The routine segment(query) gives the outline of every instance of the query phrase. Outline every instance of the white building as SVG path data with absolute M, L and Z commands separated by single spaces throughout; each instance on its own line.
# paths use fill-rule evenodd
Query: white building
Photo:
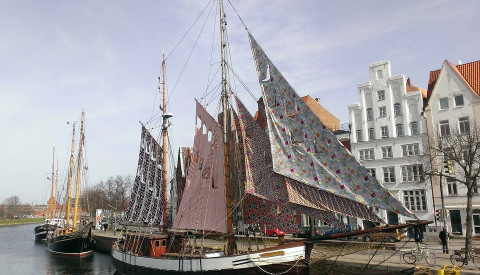
M 436 144 L 444 136 L 467 133 L 474 127 L 473 123 L 480 123 L 480 60 L 462 65 L 455 65 L 446 60 L 441 69 L 430 72 L 428 92 L 428 103 L 425 109 L 425 114 L 427 119 L 428 131 L 430 142 Z M 466 186 L 451 179 L 447 180 L 443 178 L 442 183 L 445 208 L 449 211 L 446 220 L 447 230 L 455 234 L 465 236 L 465 230 L 467 195 Z M 473 207 L 474 235 L 480 235 L 480 197 L 477 192 L 473 199 Z M 440 181 L 436 176 L 432 181 L 435 208 L 440 210 L 442 209 Z M 432 157 L 432 169 L 443 169 L 443 156 Z M 458 171 L 460 167 L 454 167 L 456 177 L 461 177 L 462 173 Z M 437 224 L 443 226 L 442 222 Z
M 351 126 L 351 152 L 386 188 L 421 220 L 434 220 L 434 209 L 430 182 L 424 179 L 423 170 L 429 162 L 423 154 L 428 143 L 427 138 L 426 120 L 423 116 L 423 101 L 427 94 L 426 90 L 421 89 L 411 85 L 410 79 L 406 80 L 403 75 L 391 76 L 391 70 L 389 61 L 382 61 L 369 65 L 370 78 L 368 82 L 358 85 L 359 103 L 349 105 L 349 118 Z M 387 224 L 394 224 L 406 222 L 406 217 L 399 216 L 395 213 L 376 209 L 377 213 Z M 368 222 L 364 222 L 364 229 L 371 226 Z

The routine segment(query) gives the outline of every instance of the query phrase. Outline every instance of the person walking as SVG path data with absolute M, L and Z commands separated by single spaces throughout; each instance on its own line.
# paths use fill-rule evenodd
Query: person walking
M 449 254 L 448 247 L 447 248 L 448 235 L 445 229 L 444 229 L 440 231 L 439 236 L 442 245 L 443 253 L 445 254 Z
M 423 240 L 423 234 L 420 228 L 420 226 L 416 226 L 415 228 L 415 232 L 414 239 L 416 243 L 417 247 L 417 250 L 421 251 L 420 250 L 420 246 Z

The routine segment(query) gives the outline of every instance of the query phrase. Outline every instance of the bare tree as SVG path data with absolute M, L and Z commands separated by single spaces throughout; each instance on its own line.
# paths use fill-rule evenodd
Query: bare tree
M 4 206 L 2 205 L 0 205 L 0 219 L 5 219 L 7 216 L 7 212 Z
M 106 209 L 114 211 L 116 213 L 123 213 L 126 207 L 129 200 L 130 190 L 132 184 L 132 180 L 130 176 L 118 176 L 108 178 L 105 182 L 101 181 L 86 190 L 86 196 L 89 202 L 89 212 L 94 215 L 95 209 Z
M 453 128 L 451 132 L 447 128 L 442 129 L 437 133 L 435 141 L 430 140 L 429 148 L 432 165 L 432 171 L 425 171 L 425 175 L 438 178 L 439 177 L 462 184 L 466 190 L 467 203 L 466 206 L 466 233 L 465 250 L 470 251 L 472 247 L 473 215 L 472 201 L 474 196 L 477 191 L 477 182 L 480 172 L 480 130 L 473 121 L 464 124 L 458 129 Z M 438 184 L 442 189 L 442 183 Z
M 6 198 L 3 202 L 7 214 L 6 217 L 12 219 L 10 218 L 18 217 L 19 213 L 19 211 L 20 199 L 17 195 Z

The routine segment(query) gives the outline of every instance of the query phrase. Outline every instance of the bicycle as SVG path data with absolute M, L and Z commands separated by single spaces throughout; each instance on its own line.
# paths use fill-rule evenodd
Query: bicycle
M 423 259 L 425 259 L 426 263 L 430 265 L 434 265 L 435 263 L 435 255 L 431 253 L 423 247 L 419 249 L 417 248 L 403 254 L 403 258 L 406 263 L 410 264 L 414 264 L 422 260 Z
M 475 246 L 467 256 L 467 251 L 463 250 L 454 250 L 454 253 L 450 256 L 450 260 L 452 264 L 459 266 L 457 267 L 462 267 L 464 264 L 468 266 L 468 261 L 472 261 L 477 268 L 478 269 L 480 269 L 480 256 L 476 255 L 475 250 Z

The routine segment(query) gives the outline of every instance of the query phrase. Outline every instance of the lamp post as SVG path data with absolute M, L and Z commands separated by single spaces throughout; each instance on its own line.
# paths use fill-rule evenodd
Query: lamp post
M 441 196 L 442 210 L 443 230 L 445 235 L 446 241 L 446 249 L 447 255 L 449 252 L 449 239 L 447 230 L 446 219 L 446 211 L 444 199 L 443 188 L 443 183 L 442 176 L 444 171 L 440 170 L 440 192 Z M 453 168 L 452 161 L 450 160 L 444 160 L 444 164 L 443 168 L 446 168 L 445 172 L 448 174 L 453 174 Z

